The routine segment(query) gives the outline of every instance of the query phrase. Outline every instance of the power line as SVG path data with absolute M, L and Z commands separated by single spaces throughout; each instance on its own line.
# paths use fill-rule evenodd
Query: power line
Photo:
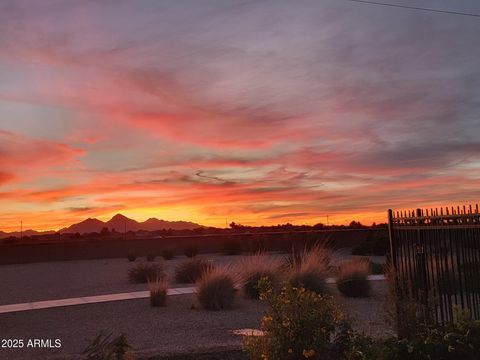
M 407 9 L 414 10 L 418 10 L 422 11 L 439 13 L 455 15 L 474 17 L 480 17 L 480 14 L 467 13 L 463 12 L 452 11 L 436 9 L 411 6 L 396 4 L 386 3 L 374 1 L 364 0 L 345 0 L 347 1 L 360 3 L 372 5 L 376 5 L 392 7 Z

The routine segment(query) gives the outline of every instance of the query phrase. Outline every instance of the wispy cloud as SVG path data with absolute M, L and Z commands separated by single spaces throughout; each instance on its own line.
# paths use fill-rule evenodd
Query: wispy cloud
M 43 229 L 71 221 L 76 216 L 107 216 L 116 211 L 129 211 L 139 217 L 180 218 L 213 225 L 224 225 L 224 218 L 252 224 L 294 221 L 316 224 L 328 214 L 339 222 L 354 218 L 366 221 L 383 221 L 385 209 L 477 200 L 480 174 L 480 84 L 478 35 L 480 23 L 473 19 L 354 4 L 347 1 L 252 1 L 142 2 L 74 2 L 3 1 L 0 7 L 0 228 L 11 229 L 19 217 L 36 219 L 34 225 Z M 443 2 L 445 8 L 480 11 L 477 1 Z M 54 222 L 45 210 L 57 214 Z M 435 1 L 425 1 L 428 5 L 439 6 Z

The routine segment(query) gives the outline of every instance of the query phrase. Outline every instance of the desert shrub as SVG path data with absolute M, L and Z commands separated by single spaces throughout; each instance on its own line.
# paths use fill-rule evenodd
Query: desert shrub
M 376 275 L 384 275 L 386 271 L 386 264 L 384 263 L 380 263 L 370 262 L 370 273 Z
M 308 290 L 311 290 L 318 293 L 326 293 L 326 288 L 325 284 L 329 269 L 328 268 L 330 253 L 328 249 L 324 246 L 317 245 L 309 249 L 304 248 L 304 250 L 292 255 L 289 260 L 290 272 L 289 281 L 293 286 L 298 288 L 303 287 Z
M 152 281 L 158 278 L 164 278 L 165 276 L 162 266 L 156 263 L 139 263 L 128 270 L 128 278 L 130 282 L 135 283 L 147 283 L 148 281 Z
M 243 250 L 243 246 L 241 241 L 234 239 L 228 239 L 223 243 L 222 248 L 222 252 L 223 254 L 228 256 L 241 254 Z
M 148 262 L 152 262 L 155 261 L 156 255 L 152 253 L 150 253 L 146 255 L 146 259 Z
M 472 320 L 471 315 L 467 310 L 456 308 L 455 310 L 457 322 L 445 326 L 433 325 L 423 325 L 418 328 L 415 335 L 409 338 L 390 338 L 375 344 L 372 359 L 377 360 L 454 360 L 459 359 L 470 360 L 479 359 L 478 355 L 480 350 L 480 320 Z
M 259 299 L 258 283 L 261 278 L 268 278 L 275 289 L 279 283 L 284 270 L 281 259 L 270 256 L 263 253 L 258 253 L 254 255 L 242 258 L 237 265 L 237 271 L 240 275 L 240 282 L 245 295 L 253 299 Z
M 208 272 L 204 272 L 202 276 L 197 283 L 197 299 L 202 307 L 207 310 L 223 310 L 230 309 L 233 303 L 234 297 L 236 292 L 234 279 L 229 270 L 223 267 L 218 267 Z
M 367 277 L 369 273 L 370 263 L 368 259 L 354 259 L 345 262 L 340 265 L 340 270 L 337 279 L 337 286 L 339 290 L 344 296 L 351 297 L 366 297 L 370 295 L 371 288 Z
M 169 260 L 173 259 L 175 254 L 173 250 L 171 249 L 163 249 L 161 253 L 161 255 L 165 260 Z
M 286 283 L 279 292 L 275 292 L 267 279 L 262 279 L 259 284 L 261 299 L 267 301 L 268 309 L 261 321 L 261 328 L 264 336 L 247 336 L 244 340 L 244 347 L 252 359 L 256 360 L 273 359 L 277 360 L 316 359 L 355 359 L 352 355 L 356 343 L 352 338 L 352 331 L 343 314 L 335 304 L 332 297 L 315 293 L 302 287 L 298 288 Z
M 375 255 L 382 256 L 387 254 L 390 250 L 389 243 L 389 239 L 385 236 L 373 235 L 368 237 L 367 237 L 365 241 L 356 246 L 352 251 L 352 255 Z
M 165 306 L 167 295 L 168 285 L 167 281 L 163 278 L 158 278 L 153 281 L 149 282 L 150 299 L 150 303 L 152 307 L 156 307 Z
M 198 253 L 198 248 L 194 246 L 186 246 L 183 251 L 185 256 L 190 258 L 195 257 Z
M 178 283 L 195 283 L 203 274 L 203 273 L 211 271 L 215 266 L 211 263 L 201 259 L 193 258 L 178 264 L 175 270 L 175 281 Z
M 128 261 L 133 262 L 135 261 L 137 257 L 135 253 L 131 252 L 132 253 L 128 253 L 127 256 Z
M 112 334 L 106 335 L 102 333 L 94 339 L 91 342 L 82 353 L 87 360 L 122 360 L 127 358 L 128 352 L 131 347 L 129 346 L 125 335 L 123 334 L 115 338 L 112 338 Z

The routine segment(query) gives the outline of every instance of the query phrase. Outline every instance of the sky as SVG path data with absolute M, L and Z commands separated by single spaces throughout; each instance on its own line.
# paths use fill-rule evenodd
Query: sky
M 386 221 L 386 210 L 475 203 L 480 196 L 480 18 L 357 3 L 348 0 L 250 1 L 241 0 L 141 1 L 0 0 L 0 230 L 13 231 L 22 226 L 39 230 L 57 229 L 92 216 L 104 220 L 119 212 L 141 221 L 153 217 L 169 220 L 184 220 L 221 227 L 233 221 L 247 225 L 328 223 L 344 224 L 356 220 L 366 223 Z M 390 3 L 480 14 L 480 3 L 476 0 L 384 0 Z

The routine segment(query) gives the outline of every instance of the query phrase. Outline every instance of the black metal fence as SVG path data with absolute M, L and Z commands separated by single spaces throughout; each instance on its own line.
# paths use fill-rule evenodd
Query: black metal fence
M 392 266 L 394 270 L 397 300 L 411 299 L 419 305 L 420 316 L 437 323 L 443 324 L 455 321 L 455 306 L 470 310 L 472 317 L 480 320 L 480 216 L 478 204 L 474 207 L 469 206 L 434 209 L 419 209 L 411 211 L 388 211 Z

